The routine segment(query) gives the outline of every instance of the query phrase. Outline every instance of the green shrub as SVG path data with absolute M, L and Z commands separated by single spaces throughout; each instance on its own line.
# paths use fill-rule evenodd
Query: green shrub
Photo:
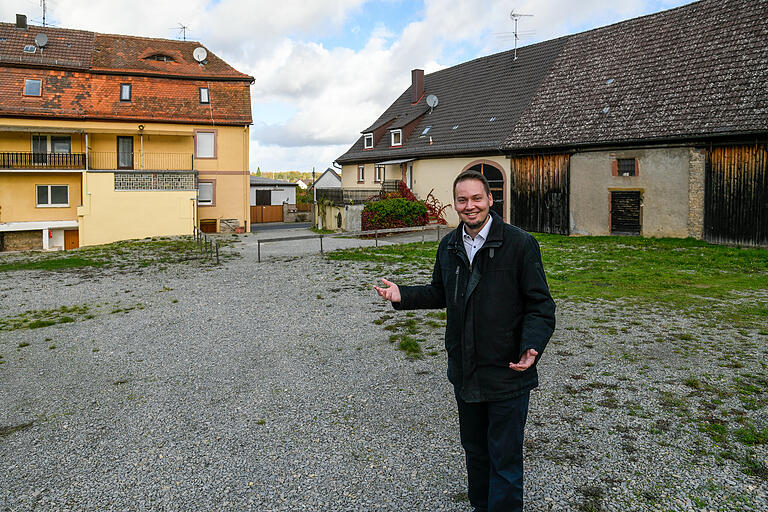
M 427 209 L 423 202 L 419 201 L 412 201 L 402 198 L 392 198 L 368 203 L 365 207 L 362 214 L 362 230 L 385 229 L 404 227 L 421 226 L 427 224 L 428 220 Z

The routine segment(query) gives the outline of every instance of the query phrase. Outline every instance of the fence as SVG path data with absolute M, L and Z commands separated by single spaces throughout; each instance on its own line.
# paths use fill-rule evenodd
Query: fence
M 379 188 L 366 189 L 354 188 L 352 189 L 323 189 L 317 191 L 318 200 L 323 199 L 330 201 L 333 204 L 339 206 L 358 203 L 359 204 L 368 202 L 381 195 L 383 189 Z
M 195 241 L 199 251 L 202 254 L 203 258 L 209 258 L 213 261 L 214 257 L 216 263 L 219 264 L 219 244 L 196 227 L 194 227 L 194 233 Z
M 261 245 L 267 243 L 313 239 L 319 239 L 319 244 L 320 254 L 324 253 L 323 238 L 337 238 L 341 237 L 346 238 L 361 236 L 373 236 L 375 241 L 375 246 L 378 247 L 378 243 L 379 235 L 395 233 L 421 232 L 421 242 L 425 242 L 425 237 L 426 231 L 436 230 L 437 235 L 436 240 L 440 241 L 440 231 L 442 226 L 438 224 L 413 227 L 384 229 L 385 230 L 373 230 L 328 234 L 306 235 L 287 237 L 280 237 L 261 240 L 257 240 L 257 261 L 261 263 Z M 453 228 L 445 228 L 449 230 Z
M 20 169 L 39 168 L 62 169 L 85 169 L 85 153 L 48 153 L 26 152 L 0 152 L 0 168 L 7 169 Z

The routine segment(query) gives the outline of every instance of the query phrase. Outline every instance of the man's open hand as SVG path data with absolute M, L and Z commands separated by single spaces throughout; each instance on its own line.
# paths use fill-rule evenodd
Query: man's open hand
M 381 298 L 393 302 L 401 302 L 401 297 L 399 287 L 395 284 L 381 277 L 381 281 L 389 287 L 384 288 L 373 286 Z
M 509 368 L 518 371 L 523 371 L 529 368 L 533 364 L 538 353 L 535 349 L 528 349 L 521 357 L 518 363 L 509 362 Z

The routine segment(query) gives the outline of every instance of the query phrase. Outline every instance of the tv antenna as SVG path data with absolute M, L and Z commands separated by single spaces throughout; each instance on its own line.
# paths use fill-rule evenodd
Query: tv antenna
M 40 4 L 42 11 L 42 25 L 46 27 L 46 13 L 47 9 L 46 4 L 46 0 L 40 0 Z
M 186 32 L 190 27 L 183 24 L 179 22 L 177 27 L 173 27 L 179 31 L 177 37 L 181 36 L 182 40 L 186 42 Z
M 530 14 L 524 14 L 516 13 L 513 9 L 509 16 L 514 22 L 514 58 L 513 60 L 517 61 L 517 44 L 519 39 L 518 24 L 519 19 L 523 17 L 534 17 Z

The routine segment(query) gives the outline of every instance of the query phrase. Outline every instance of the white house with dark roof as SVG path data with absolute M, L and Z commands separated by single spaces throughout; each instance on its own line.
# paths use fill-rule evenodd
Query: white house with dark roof
M 426 75 L 420 70 L 412 71 L 411 86 L 362 133 L 360 139 L 336 161 L 342 165 L 342 188 L 376 190 L 392 180 L 403 180 L 422 199 L 431 191 L 444 203 L 452 203 L 451 185 L 456 174 L 470 168 L 482 171 L 491 183 L 495 210 L 507 220 L 530 231 L 593 235 L 626 234 L 699 238 L 755 245 L 768 245 L 768 76 L 768 55 L 765 51 L 768 28 L 768 0 L 702 0 L 681 7 L 520 48 L 515 59 L 512 50 L 483 57 Z M 445 211 L 450 224 L 459 222 L 454 212 Z

